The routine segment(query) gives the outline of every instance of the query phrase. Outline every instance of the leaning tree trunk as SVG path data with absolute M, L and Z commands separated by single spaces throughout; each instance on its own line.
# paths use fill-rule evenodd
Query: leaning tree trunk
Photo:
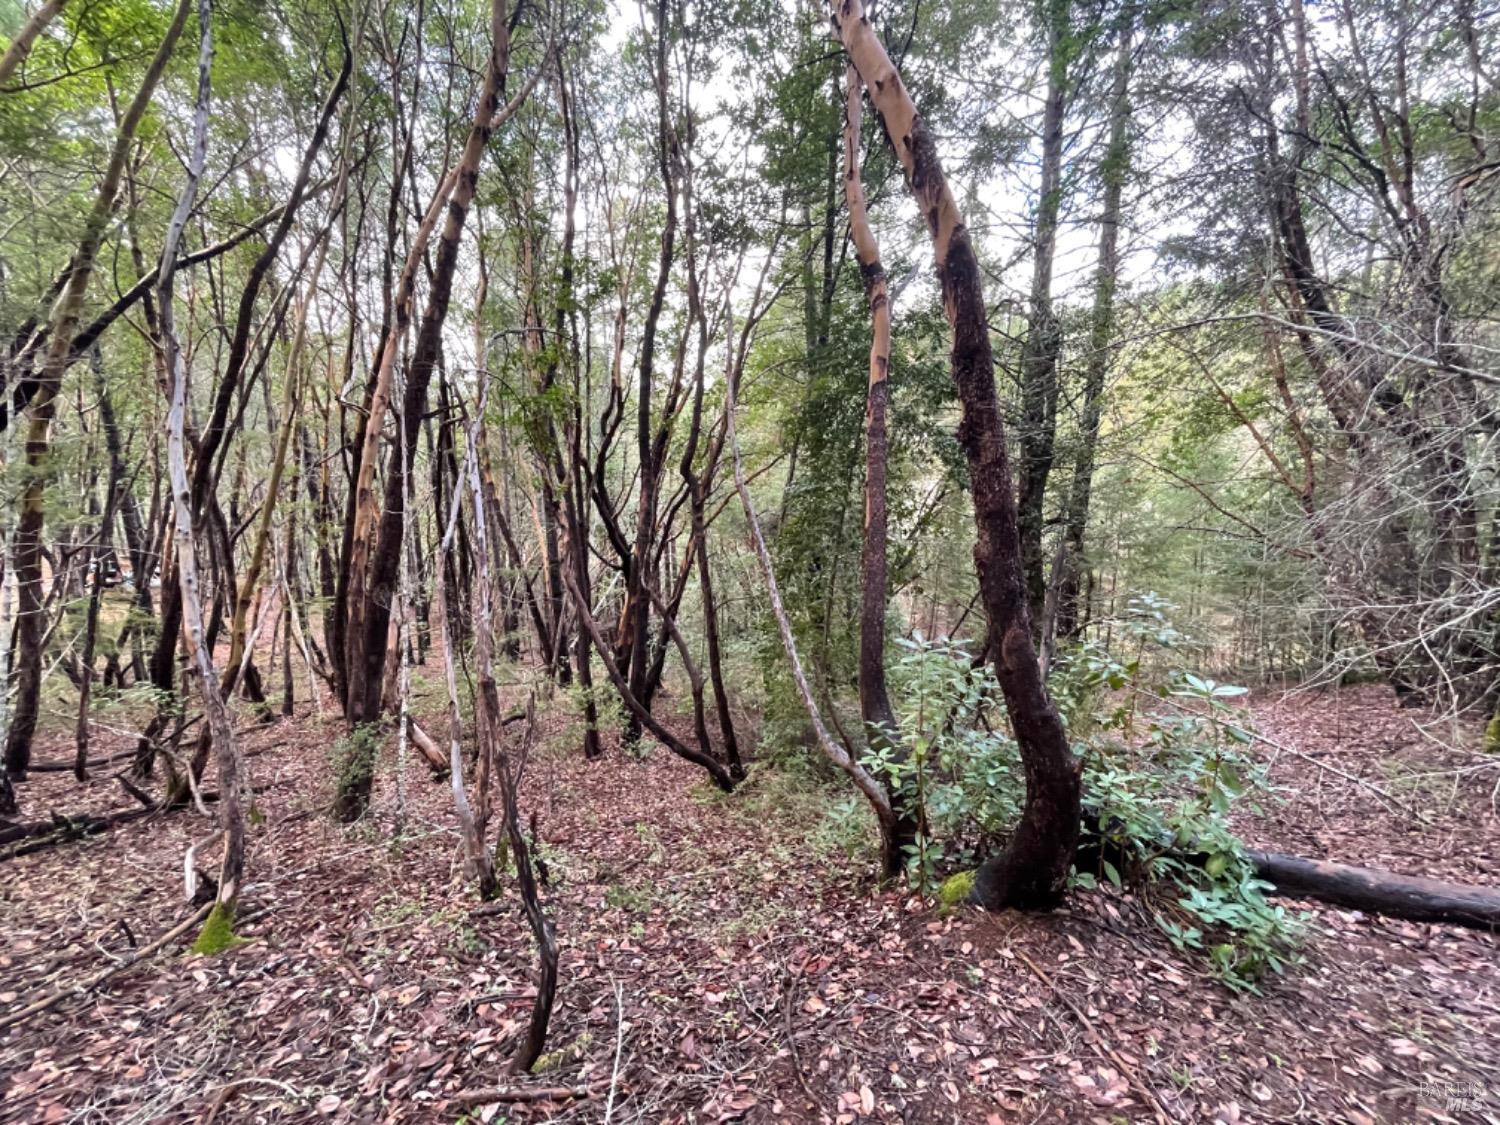
M 186 183 L 170 223 L 161 260 L 158 290 L 161 340 L 169 385 L 168 466 L 172 496 L 177 569 L 183 608 L 184 635 L 193 674 L 218 756 L 220 789 L 220 822 L 224 838 L 224 851 L 215 905 L 194 948 L 201 952 L 216 953 L 232 944 L 233 924 L 243 873 L 245 841 L 244 811 L 241 803 L 243 764 L 227 706 L 214 669 L 211 651 L 204 642 L 204 630 L 193 527 L 192 496 L 187 467 L 185 431 L 189 375 L 174 327 L 173 292 L 177 245 L 194 204 L 206 156 L 212 55 L 211 0 L 198 0 L 201 35 L 197 102 L 194 119 L 194 139 Z
M 352 724 L 377 721 L 382 711 L 382 687 L 390 614 L 406 523 L 401 500 L 417 446 L 418 431 L 426 408 L 428 386 L 438 361 L 463 229 L 477 189 L 481 158 L 492 135 L 527 97 L 544 65 L 503 110 L 498 100 L 509 63 L 509 37 L 505 0 L 494 0 L 491 6 L 491 46 L 470 132 L 456 168 L 451 172 L 446 217 L 431 270 L 428 295 L 407 375 L 399 421 L 404 430 L 404 443 L 388 463 L 383 502 L 377 506 L 362 462 L 357 530 L 364 530 L 363 552 L 351 556 L 350 585 L 346 634 L 346 718 Z M 368 800 L 368 777 L 339 797 L 339 814 L 347 820 L 359 816 Z M 373 412 L 366 425 L 365 456 L 372 457 L 379 435 Z M 383 362 L 394 363 L 395 341 L 388 341 Z M 374 515 L 379 511 L 378 540 L 372 540 Z M 408 264 L 414 275 L 420 256 Z M 369 558 L 367 574 L 362 560 Z
M 869 93 L 932 236 L 945 311 L 954 333 L 951 366 L 962 409 L 958 437 L 966 456 L 974 502 L 977 537 L 974 553 L 980 591 L 989 622 L 989 643 L 1025 773 L 1027 794 L 1022 818 L 1007 847 L 980 866 L 974 896 L 986 908 L 1054 906 L 1063 896 L 1080 832 L 1082 770 L 1045 688 L 1032 640 L 1020 559 L 1016 506 L 1000 410 L 979 265 L 966 228 L 944 176 L 933 139 L 857 0 L 837 0 L 833 22 Z
M 18 596 L 16 638 L 17 675 L 14 711 L 4 750 L 7 769 L 15 780 L 24 777 L 30 761 L 31 744 L 39 716 L 43 642 L 42 541 L 45 514 L 44 499 L 50 463 L 50 432 L 64 373 L 68 367 L 86 293 L 116 200 L 135 135 L 187 20 L 192 0 L 180 0 L 166 33 L 118 127 L 110 158 L 70 265 L 67 280 L 51 311 L 47 351 L 29 404 L 25 446 L 26 475 L 19 502 L 19 517 L 14 540 L 14 565 Z
M 752 546 L 766 586 L 768 598 L 794 682 L 820 749 L 830 762 L 846 774 L 868 801 L 878 824 L 885 853 L 884 866 L 890 869 L 894 818 L 890 799 L 883 785 L 831 735 L 823 719 L 800 659 L 792 626 L 781 596 L 770 553 L 764 538 L 745 474 L 737 437 L 736 413 L 739 376 L 743 366 L 745 335 L 737 352 L 732 345 L 728 347 L 729 357 L 726 363 L 726 426 L 735 486 L 748 524 Z M 765 276 L 763 272 L 754 297 L 757 304 Z M 732 320 L 729 327 L 732 340 Z
M 888 518 L 887 491 L 889 378 L 891 339 L 891 313 L 887 279 L 866 208 L 859 158 L 862 90 L 857 70 L 849 65 L 846 76 L 845 191 L 850 217 L 850 231 L 865 287 L 873 327 L 869 361 L 866 421 L 865 521 L 861 565 L 862 591 L 859 660 L 859 691 L 867 738 L 904 762 L 909 756 L 889 698 L 885 670 L 885 627 L 888 565 L 887 554 Z M 885 875 L 892 878 L 902 870 L 908 849 L 916 844 L 923 822 L 919 796 L 896 783 L 890 786 L 892 819 L 884 850 Z
M 215 391 L 212 406 L 194 449 L 189 500 L 195 527 L 206 517 L 223 519 L 214 498 L 218 482 L 218 453 L 229 432 L 229 418 L 251 350 L 255 311 L 260 292 L 304 202 L 311 194 L 309 187 L 313 165 L 327 135 L 334 111 L 350 77 L 351 58 L 346 46 L 342 68 L 322 107 L 286 204 L 279 211 L 276 225 L 251 267 L 239 299 L 234 326 L 225 358 L 224 373 Z M 180 578 L 164 570 L 158 638 L 150 663 L 151 681 L 167 705 L 161 706 L 137 744 L 136 773 L 144 775 L 150 772 L 157 738 L 168 725 L 175 686 L 176 652 L 184 614 Z M 206 637 L 211 647 L 217 624 L 211 624 Z
M 22 27 L 0 58 L 0 86 L 7 84 L 18 69 L 27 59 L 36 40 L 61 11 L 67 0 L 46 0 Z

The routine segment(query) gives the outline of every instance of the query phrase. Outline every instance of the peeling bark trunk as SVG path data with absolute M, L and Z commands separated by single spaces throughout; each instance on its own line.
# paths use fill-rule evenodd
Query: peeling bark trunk
M 934 141 L 857 0 L 836 0 L 834 24 L 866 87 L 932 235 L 945 312 L 954 332 L 951 367 L 963 410 L 958 435 L 969 469 L 976 521 L 975 565 L 989 624 L 989 643 L 1025 773 L 1027 794 L 1021 821 L 1006 848 L 980 866 L 974 896 L 984 907 L 1051 907 L 1062 899 L 1080 831 L 1081 768 L 1068 743 L 1062 723 L 1047 693 L 1032 642 L 1020 557 L 1016 506 L 998 402 L 980 270 L 968 233 L 942 172 Z
M 903 763 L 910 756 L 889 699 L 885 670 L 885 626 L 888 580 L 887 542 L 888 524 L 887 492 L 889 376 L 891 340 L 891 311 L 886 276 L 875 237 L 868 219 L 859 159 L 862 89 L 857 70 L 851 64 L 846 74 L 846 118 L 844 131 L 845 191 L 850 218 L 850 231 L 865 288 L 872 324 L 865 430 L 864 534 L 861 561 L 861 617 L 859 659 L 859 694 L 867 738 Z M 904 868 L 907 849 L 915 845 L 922 828 L 922 812 L 917 794 L 891 788 L 892 818 L 883 848 L 883 864 L 887 878 L 897 876 Z

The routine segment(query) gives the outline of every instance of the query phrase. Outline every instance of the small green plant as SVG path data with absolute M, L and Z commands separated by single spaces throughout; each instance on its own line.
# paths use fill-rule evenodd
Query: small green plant
M 925 828 L 907 848 L 907 877 L 924 896 L 934 892 L 944 871 L 977 858 L 978 845 L 1007 831 L 1019 816 L 1023 792 L 1014 742 L 1004 730 L 990 725 L 986 713 L 997 698 L 992 674 L 986 665 L 976 666 L 970 653 L 960 644 L 928 641 L 920 636 L 896 642 L 904 651 L 893 667 L 901 741 L 889 732 L 871 729 L 863 762 L 893 793 L 900 794 L 922 810 Z
M 1085 836 L 1091 863 L 1073 878 L 1077 886 L 1094 887 L 1100 877 L 1119 890 L 1129 886 L 1140 894 L 1160 929 L 1179 947 L 1203 953 L 1227 986 L 1249 990 L 1267 972 L 1281 971 L 1294 958 L 1304 928 L 1298 917 L 1269 902 L 1242 843 L 1228 828 L 1231 811 L 1270 792 L 1263 772 L 1245 752 L 1254 737 L 1237 707 L 1245 688 L 1214 682 L 1182 667 L 1187 642 L 1170 622 L 1171 605 L 1152 594 L 1133 599 L 1117 632 L 1121 654 L 1089 642 L 1063 655 L 1048 685 L 1084 764 Z M 864 761 L 888 787 L 916 802 L 924 813 L 925 830 L 909 848 L 908 876 L 923 895 L 936 891 L 941 910 L 951 910 L 973 890 L 971 872 L 942 881 L 942 874 L 972 866 L 1018 821 L 1025 793 L 1018 751 L 1003 722 L 994 674 L 958 645 L 907 639 L 893 678 L 903 745 L 885 732 L 872 731 Z
M 191 949 L 192 953 L 205 956 L 214 956 L 248 942 L 233 931 L 233 911 L 223 903 L 217 901 L 212 908 L 200 932 Z
M 938 894 L 939 912 L 945 916 L 951 914 L 968 901 L 974 890 L 976 875 L 974 871 L 960 871 L 948 877 L 939 888 Z
M 589 725 L 588 716 L 588 704 L 592 701 L 595 717 L 594 729 L 601 732 L 620 730 L 626 722 L 627 711 L 619 695 L 606 683 L 594 683 L 591 688 L 585 688 L 575 680 L 566 690 L 564 702 L 569 720 L 559 737 L 551 741 L 556 749 L 567 755 L 575 753 Z
M 605 907 L 612 909 L 617 909 L 640 914 L 647 914 L 651 911 L 653 903 L 652 895 L 647 888 L 616 883 L 612 883 L 605 890 Z

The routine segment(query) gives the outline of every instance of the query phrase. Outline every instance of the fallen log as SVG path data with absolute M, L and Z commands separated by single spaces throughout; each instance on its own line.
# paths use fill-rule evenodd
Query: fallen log
M 412 743 L 425 759 L 434 776 L 446 777 L 449 769 L 449 762 L 447 754 L 415 720 L 409 718 L 408 720 Z
M 1272 885 L 1277 896 L 1316 900 L 1365 912 L 1417 921 L 1446 923 L 1486 930 L 1500 930 L 1500 888 L 1447 882 L 1271 852 L 1251 851 L 1247 856 L 1255 865 L 1257 876 Z
M 0 846 L 37 838 L 55 836 L 60 839 L 82 838 L 102 832 L 109 828 L 144 817 L 156 810 L 144 808 L 133 808 L 100 815 L 87 814 L 69 815 L 53 814 L 49 820 L 17 823 L 0 829 Z M 18 848 L 3 858 L 7 858 L 26 853 Z
M 1417 921 L 1459 925 L 1487 931 L 1500 931 L 1500 887 L 1456 883 L 1268 851 L 1246 850 L 1245 856 L 1254 867 L 1256 876 L 1273 887 L 1269 893 L 1279 897 L 1315 900 L 1368 913 Z M 1130 861 L 1102 824 L 1096 811 L 1088 808 L 1075 862 L 1076 870 L 1099 874 L 1106 859 L 1123 872 Z M 1183 863 L 1202 868 L 1211 858 L 1208 852 L 1164 838 L 1160 851 Z

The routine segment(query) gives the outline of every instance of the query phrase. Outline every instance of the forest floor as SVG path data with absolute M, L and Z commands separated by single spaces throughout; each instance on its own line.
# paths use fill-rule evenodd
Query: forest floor
M 532 946 L 510 885 L 497 906 L 481 907 L 463 875 L 449 789 L 414 761 L 404 775 L 404 822 L 397 836 L 394 769 L 383 771 L 371 817 L 349 829 L 328 817 L 336 718 L 303 716 L 246 735 L 262 824 L 252 832 L 241 946 L 211 959 L 186 954 L 187 939 L 0 1035 L 0 1122 L 463 1122 L 457 1092 L 478 1087 L 551 1092 L 538 1101 L 475 1106 L 468 1120 L 589 1122 L 1500 1121 L 1500 941 L 1493 935 L 1309 906 L 1305 961 L 1252 995 L 1227 991 L 1199 958 L 1173 949 L 1133 895 L 1101 888 L 1048 916 L 937 913 L 908 892 L 877 888 L 863 821 L 853 802 L 802 773 L 759 768 L 742 791 L 726 799 L 665 751 L 585 765 L 577 753 L 577 728 L 553 709 L 530 764 L 522 803 L 535 819 L 552 886 L 544 895 L 562 946 L 560 986 L 543 1073 L 516 1080 L 504 1068 L 530 1009 Z M 1261 695 L 1252 703 L 1284 801 L 1239 826 L 1251 841 L 1291 852 L 1479 883 L 1500 883 L 1499 770 L 1430 738 L 1376 686 L 1321 693 Z M 4 861 L 0 871 L 0 1017 L 57 986 L 83 981 L 188 916 L 181 889 L 184 850 L 210 831 L 202 817 L 186 812 L 139 819 L 93 837 Z M 66 772 L 38 773 L 20 790 L 29 817 L 129 806 L 109 772 L 81 788 Z M 36 756 L 68 758 L 72 742 L 61 723 Z M 100 738 L 99 755 L 128 745 Z

